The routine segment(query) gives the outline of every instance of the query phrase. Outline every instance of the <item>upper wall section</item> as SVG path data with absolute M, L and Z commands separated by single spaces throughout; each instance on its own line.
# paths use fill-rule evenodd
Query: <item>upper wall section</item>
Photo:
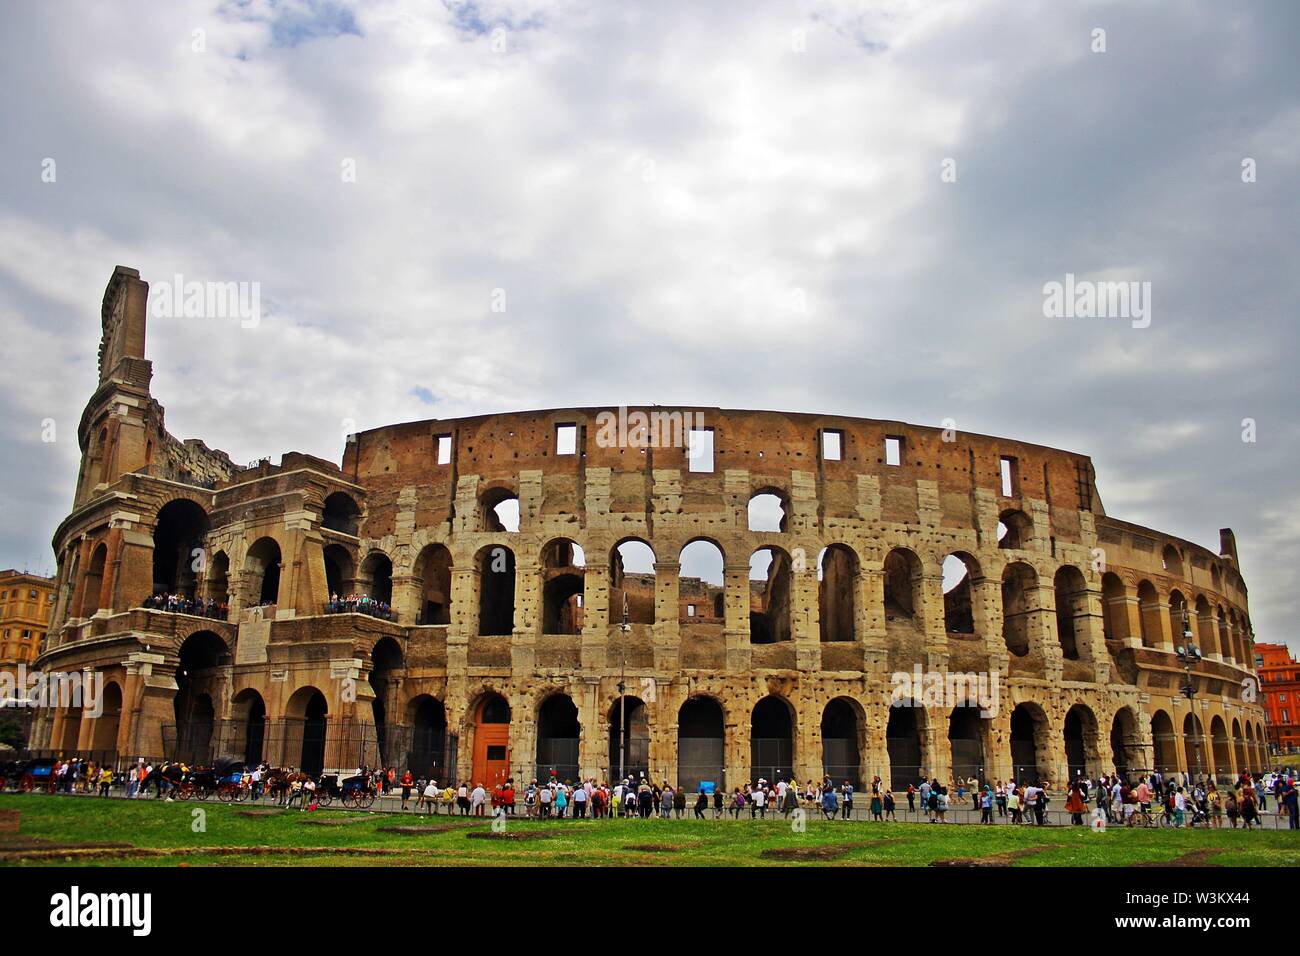
M 969 528 L 974 524 L 973 491 L 1000 497 L 1010 509 L 1032 500 L 1052 510 L 1052 523 L 1068 537 L 1078 530 L 1078 511 L 1103 514 L 1089 457 L 1017 441 L 884 421 L 836 416 L 706 408 L 668 409 L 653 407 L 626 409 L 570 408 L 407 423 L 360 432 L 347 444 L 342 469 L 346 478 L 370 490 L 372 518 L 380 521 L 385 500 L 404 488 L 418 488 L 425 517 L 437 523 L 454 501 L 456 482 L 463 476 L 478 476 L 479 486 L 516 485 L 522 473 L 540 473 L 547 478 L 546 512 L 579 512 L 589 471 L 600 469 L 600 482 L 608 480 L 611 511 L 645 512 L 657 469 L 679 472 L 683 511 L 711 511 L 727 486 L 727 473 L 746 473 L 755 491 L 768 482 L 774 490 L 791 492 L 792 474 L 814 483 L 822 519 L 858 516 L 865 475 L 878 479 L 882 520 L 915 523 L 919 494 L 933 496 L 943 525 Z M 683 433 L 693 428 L 712 432 L 713 462 L 710 471 L 692 470 Z M 575 453 L 559 454 L 558 431 L 566 425 L 574 428 Z M 840 447 L 837 460 L 822 453 L 823 435 L 833 431 Z M 450 459 L 439 465 L 439 438 L 450 438 Z M 1003 458 L 1010 460 L 1011 494 L 1003 494 Z M 898 464 L 891 464 L 886 445 L 898 441 Z M 376 526 L 368 532 L 375 538 L 387 532 Z M 652 440 L 649 448 L 637 439 L 644 434 Z

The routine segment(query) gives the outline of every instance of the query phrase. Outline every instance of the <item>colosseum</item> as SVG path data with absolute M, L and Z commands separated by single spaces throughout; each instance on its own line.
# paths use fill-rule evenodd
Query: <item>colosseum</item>
M 1217 551 L 1106 515 L 1088 456 L 1022 442 L 871 419 L 711 408 L 558 409 L 395 424 L 347 436 L 339 464 L 295 452 L 245 468 L 197 440 L 172 438 L 151 389 L 145 339 L 148 286 L 134 269 L 117 267 L 104 293 L 98 386 L 79 423 L 81 466 L 72 510 L 54 533 L 59 597 L 41 668 L 103 674 L 103 710 L 45 709 L 34 724 L 35 745 L 66 753 L 206 759 L 225 754 L 308 768 L 387 764 L 446 780 L 647 775 L 654 779 L 731 787 L 759 777 L 886 779 L 901 787 L 919 775 L 1059 780 L 1076 773 L 1176 771 L 1225 777 L 1265 764 L 1263 713 L 1254 696 L 1253 637 L 1233 533 L 1223 529 Z M 897 699 L 898 675 L 979 674 L 997 691 L 990 708 Z M 154 595 L 191 599 L 169 610 Z

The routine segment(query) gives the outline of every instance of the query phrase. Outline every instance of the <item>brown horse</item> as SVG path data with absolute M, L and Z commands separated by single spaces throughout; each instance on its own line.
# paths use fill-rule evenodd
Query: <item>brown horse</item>
M 263 773 L 262 780 L 265 795 L 276 799 L 277 804 L 284 805 L 287 801 L 290 787 L 297 773 L 288 768 L 270 768 Z

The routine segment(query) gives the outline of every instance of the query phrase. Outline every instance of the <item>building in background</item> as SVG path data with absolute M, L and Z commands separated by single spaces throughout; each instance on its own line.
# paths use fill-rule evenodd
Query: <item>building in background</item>
M 1300 664 L 1293 658 L 1289 648 L 1283 644 L 1257 643 L 1255 647 L 1257 668 L 1260 679 L 1266 718 L 1266 731 L 1269 748 L 1274 752 L 1292 753 L 1300 749 Z
M 55 593 L 55 579 L 10 569 L 0 572 L 0 670 L 16 674 L 19 664 L 25 664 L 30 669 L 41 651 L 52 617 Z
M 54 610 L 56 581 L 51 578 L 12 569 L 0 571 L 0 671 L 16 676 L 24 664 L 29 672 L 43 649 Z M 23 747 L 29 739 L 33 710 L 24 708 L 0 708 L 0 743 Z M 8 694 L 0 690 L 0 699 Z

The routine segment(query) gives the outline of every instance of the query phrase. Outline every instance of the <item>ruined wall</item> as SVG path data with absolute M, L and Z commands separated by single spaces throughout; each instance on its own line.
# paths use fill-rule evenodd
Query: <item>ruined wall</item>
M 863 773 L 886 770 L 898 715 L 892 688 L 899 673 L 977 672 L 999 678 L 995 711 L 978 723 L 987 776 L 1008 777 L 1029 753 L 1040 777 L 1059 780 L 1082 759 L 1092 770 L 1202 765 L 1196 728 L 1231 727 L 1230 755 L 1209 755 L 1220 774 L 1259 762 L 1263 713 L 1245 691 L 1253 675 L 1253 634 L 1231 531 L 1214 551 L 1105 516 L 1087 456 L 1004 439 L 860 418 L 707 408 L 621 410 L 626 422 L 664 420 L 677 441 L 645 442 L 639 425 L 611 434 L 604 409 L 559 409 L 408 423 L 358 433 L 344 447 L 341 467 L 296 452 L 240 470 L 199 442 L 176 443 L 161 428 L 161 407 L 149 397 L 139 277 L 122 272 L 106 292 L 105 375 L 83 418 L 83 475 L 74 509 L 55 534 L 61 594 L 46 667 L 94 665 L 122 682 L 136 713 L 115 734 L 122 745 L 148 752 L 177 692 L 175 677 L 186 641 L 210 631 L 225 648 L 214 704 L 219 720 L 236 720 L 255 695 L 271 720 L 298 720 L 306 695 L 323 695 L 331 728 L 370 721 L 407 727 L 430 699 L 441 709 L 466 774 L 479 756 L 474 744 L 482 702 L 498 694 L 509 706 L 510 772 L 527 775 L 539 755 L 540 709 L 553 695 L 567 695 L 579 712 L 578 764 L 583 776 L 609 773 L 609 717 L 622 680 L 645 706 L 649 761 L 657 777 L 689 772 L 679 762 L 679 717 L 689 701 L 712 701 L 726 740 L 719 773 L 739 783 L 761 764 L 757 707 L 776 697 L 788 714 L 788 772 L 805 780 L 824 770 L 823 716 L 837 700 L 852 711 Z M 208 563 L 196 594 L 229 597 L 230 619 L 222 623 L 142 611 L 162 510 L 181 497 L 198 511 Z M 942 777 L 954 770 L 951 710 L 925 709 L 915 719 L 917 769 Z M 699 540 L 721 551 L 724 582 L 719 588 L 682 573 L 682 549 Z M 374 597 L 378 615 L 326 614 L 331 576 L 340 591 Z M 783 515 L 778 531 L 750 531 L 749 502 L 760 493 L 776 495 Z M 654 573 L 617 574 L 617 549 L 635 539 L 654 551 Z M 106 735 L 59 714 L 41 730 L 52 741 L 101 739 Z M 712 432 L 712 467 L 689 458 L 682 423 Z M 1206 653 L 1192 669 L 1196 699 L 1180 694 L 1185 630 Z M 942 592 L 943 565 L 950 556 L 966 564 L 969 583 L 954 597 Z M 766 548 L 774 555 L 765 580 L 751 580 L 750 557 Z M 555 564 L 567 541 L 582 547 L 586 568 Z M 435 624 L 423 620 L 431 593 L 445 616 Z M 498 509 L 517 504 L 518 526 L 506 529 Z M 620 628 L 623 591 L 629 594 L 630 630 Z

